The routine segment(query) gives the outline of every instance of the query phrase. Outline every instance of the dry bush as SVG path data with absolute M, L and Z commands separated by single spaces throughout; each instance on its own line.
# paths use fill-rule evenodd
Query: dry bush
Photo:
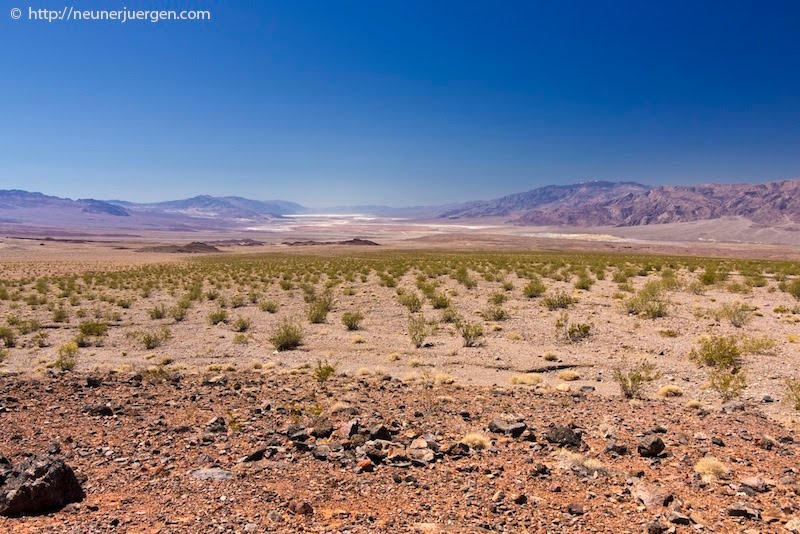
M 653 363 L 642 360 L 626 370 L 618 368 L 613 371 L 613 378 L 619 386 L 624 396 L 631 399 L 640 398 L 645 384 L 658 378 L 660 374 Z

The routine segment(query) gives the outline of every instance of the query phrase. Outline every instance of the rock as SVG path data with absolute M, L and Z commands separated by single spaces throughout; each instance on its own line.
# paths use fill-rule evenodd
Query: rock
M 0 467 L 0 515 L 11 516 L 34 515 L 61 509 L 68 504 L 82 501 L 85 494 L 72 469 L 60 459 L 40 455 L 30 457 L 11 467 L 6 463 Z
M 496 433 L 501 433 L 516 438 L 522 435 L 523 432 L 527 429 L 527 425 L 523 422 L 509 422 L 499 419 L 493 419 L 489 425 L 489 431 Z
M 392 437 L 391 433 L 387 427 L 383 424 L 379 424 L 370 429 L 370 439 L 375 440 L 381 440 L 390 441 Z
M 764 403 L 771 403 L 775 402 L 773 397 L 771 395 L 767 394 L 766 394 L 762 396 L 762 398 L 761 402 Z
M 611 441 L 613 442 L 609 442 L 605 448 L 605 452 L 613 456 L 622 456 L 628 454 L 628 448 L 626 445 L 617 443 L 616 441 Z
M 101 386 L 102 382 L 100 378 L 93 376 L 87 376 L 86 379 L 86 383 L 87 387 L 96 388 Z
M 681 525 L 689 525 L 693 522 L 690 517 L 680 513 L 676 511 L 671 511 L 668 516 L 668 521 L 671 523 Z
M 312 430 L 310 434 L 316 438 L 327 438 L 333 433 L 334 429 L 332 423 L 327 419 L 322 419 L 315 422 Z
M 290 512 L 294 514 L 301 515 L 313 515 L 313 507 L 306 501 L 300 501 L 293 499 L 289 503 L 288 507 Z
M 632 490 L 632 496 L 642 503 L 647 508 L 666 506 L 670 504 L 674 499 L 673 495 L 658 488 L 641 482 L 635 484 Z
M 460 442 L 455 442 L 446 449 L 445 454 L 449 456 L 454 456 L 459 457 L 469 455 L 470 449 L 467 444 Z
M 88 404 L 83 407 L 82 411 L 92 416 L 108 417 L 113 415 L 113 411 L 110 405 L 105 404 L 101 404 Z
M 657 520 L 650 522 L 645 526 L 647 534 L 662 534 L 668 530 L 668 527 L 665 526 Z
M 334 433 L 337 438 L 343 440 L 348 440 L 352 436 L 358 434 L 359 430 L 359 421 L 356 419 L 352 419 L 340 425 Z
M 313 448 L 312 453 L 313 457 L 319 460 L 326 461 L 329 457 L 331 453 L 331 449 L 328 445 L 322 444 L 318 444 Z
M 207 481 L 221 481 L 228 480 L 234 477 L 234 474 L 230 471 L 217 467 L 212 467 L 210 468 L 204 468 L 195 470 L 191 472 L 191 476 L 200 480 Z
M 769 488 L 765 480 L 757 476 L 747 477 L 740 480 L 741 484 L 757 492 L 762 493 L 769 491 Z
M 759 519 L 761 515 L 760 511 L 754 507 L 744 502 L 740 502 L 729 506 L 726 510 L 727 515 L 733 517 L 742 517 L 750 519 Z
M 744 403 L 737 401 L 731 401 L 721 405 L 721 409 L 723 413 L 731 413 L 743 411 L 746 409 Z
M 374 469 L 374 463 L 368 458 L 366 458 L 360 461 L 359 461 L 356 467 L 357 472 L 372 472 Z
M 267 450 L 266 446 L 261 448 L 257 449 L 241 459 L 240 462 L 244 463 L 249 462 L 256 462 L 264 459 Z
M 523 494 L 511 494 L 509 497 L 510 500 L 516 504 L 521 505 L 525 504 L 529 501 L 527 495 Z
M 546 440 L 551 443 L 557 444 L 563 447 L 568 447 L 577 448 L 581 446 L 582 442 L 582 438 L 580 434 L 576 432 L 571 428 L 560 424 L 556 424 L 547 431 L 545 435 Z
M 793 534 L 800 534 L 800 518 L 791 518 L 783 525 L 785 530 Z
M 223 433 L 227 431 L 227 423 L 225 419 L 220 416 L 216 416 L 206 423 L 205 427 L 208 432 L 215 433 Z
M 661 438 L 656 436 L 650 436 L 641 440 L 637 445 L 637 449 L 640 456 L 648 458 L 656 457 L 663 452 L 666 446 Z
M 585 514 L 585 510 L 580 504 L 576 504 L 572 503 L 574 504 L 569 504 L 567 508 L 567 512 L 571 515 L 581 515 Z

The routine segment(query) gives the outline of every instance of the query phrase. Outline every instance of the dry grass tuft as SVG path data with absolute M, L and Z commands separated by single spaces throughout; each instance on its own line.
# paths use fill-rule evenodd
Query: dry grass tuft
M 668 384 L 661 387 L 658 391 L 658 396 L 665 398 L 675 397 L 679 397 L 683 395 L 683 391 L 678 385 Z
M 525 373 L 512 376 L 510 380 L 512 384 L 533 386 L 541 383 L 543 379 L 541 375 L 537 373 Z
M 706 478 L 724 478 L 730 473 L 730 469 L 722 462 L 716 458 L 711 456 L 706 456 L 697 462 L 694 467 L 694 471 Z
M 472 449 L 478 450 L 482 450 L 487 448 L 491 445 L 491 441 L 483 435 L 478 433 L 469 433 L 461 439 L 461 442 L 466 444 Z

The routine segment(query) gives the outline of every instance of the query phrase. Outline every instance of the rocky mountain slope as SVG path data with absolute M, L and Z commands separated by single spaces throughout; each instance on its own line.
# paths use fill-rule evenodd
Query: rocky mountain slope
M 618 183 L 599 181 L 563 186 L 547 186 L 524 193 L 504 197 L 494 200 L 471 203 L 463 208 L 444 212 L 441 216 L 449 219 L 492 217 L 501 217 L 514 224 L 527 225 L 556 225 L 586 227 L 595 226 L 631 226 L 711 220 L 726 217 L 743 217 L 760 226 L 778 226 L 800 222 L 800 179 L 760 184 L 714 184 L 691 186 L 670 186 L 650 187 L 631 182 Z

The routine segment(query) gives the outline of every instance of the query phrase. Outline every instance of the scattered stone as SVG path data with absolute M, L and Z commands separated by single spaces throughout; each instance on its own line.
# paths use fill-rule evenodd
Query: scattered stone
M 292 499 L 289 503 L 289 511 L 294 514 L 299 515 L 313 515 L 313 508 L 309 502 L 305 501 L 300 501 Z
M 741 484 L 757 492 L 762 493 L 769 491 L 768 485 L 764 479 L 757 476 L 747 477 L 740 480 Z
M 215 433 L 223 433 L 227 431 L 228 426 L 225 418 L 220 416 L 216 416 L 206 423 L 205 427 L 208 432 Z
M 615 441 L 611 441 L 613 442 L 609 442 L 605 448 L 605 452 L 613 456 L 622 456 L 628 454 L 628 447 L 624 444 L 620 444 Z
M 576 515 L 574 516 L 584 515 L 585 511 L 583 507 L 579 504 L 574 504 L 574 503 L 568 505 L 567 510 L 570 515 Z
M 637 445 L 637 449 L 640 456 L 648 458 L 656 457 L 664 451 L 666 447 L 662 439 L 656 436 L 650 436 L 642 439 Z
M 729 506 L 726 510 L 727 515 L 734 517 L 742 517 L 750 519 L 759 519 L 761 515 L 760 511 L 754 507 L 746 503 L 740 502 Z
M 191 472 L 191 476 L 200 480 L 207 481 L 221 481 L 228 480 L 234 477 L 234 474 L 230 471 L 217 467 L 212 467 L 210 468 L 204 468 L 195 470 Z
M 682 525 L 689 525 L 693 522 L 690 517 L 676 511 L 671 511 L 668 516 L 668 521 L 673 524 Z
M 13 517 L 27 515 L 35 515 L 61 509 L 68 504 L 83 501 L 85 494 L 73 470 L 61 460 L 39 455 L 30 457 L 11 467 L 6 460 L 0 467 L 0 515 Z
M 489 425 L 489 429 L 491 432 L 504 434 L 516 438 L 520 437 L 527 428 L 527 425 L 523 422 L 509 422 L 499 419 L 493 419 Z
M 560 424 L 557 424 L 553 426 L 546 432 L 545 437 L 547 441 L 565 447 L 577 448 L 581 446 L 582 442 L 582 438 L 580 434 L 576 432 L 571 428 Z
M 93 416 L 106 417 L 113 416 L 113 411 L 110 405 L 105 404 L 101 404 L 88 404 L 83 407 L 82 411 L 87 414 Z

